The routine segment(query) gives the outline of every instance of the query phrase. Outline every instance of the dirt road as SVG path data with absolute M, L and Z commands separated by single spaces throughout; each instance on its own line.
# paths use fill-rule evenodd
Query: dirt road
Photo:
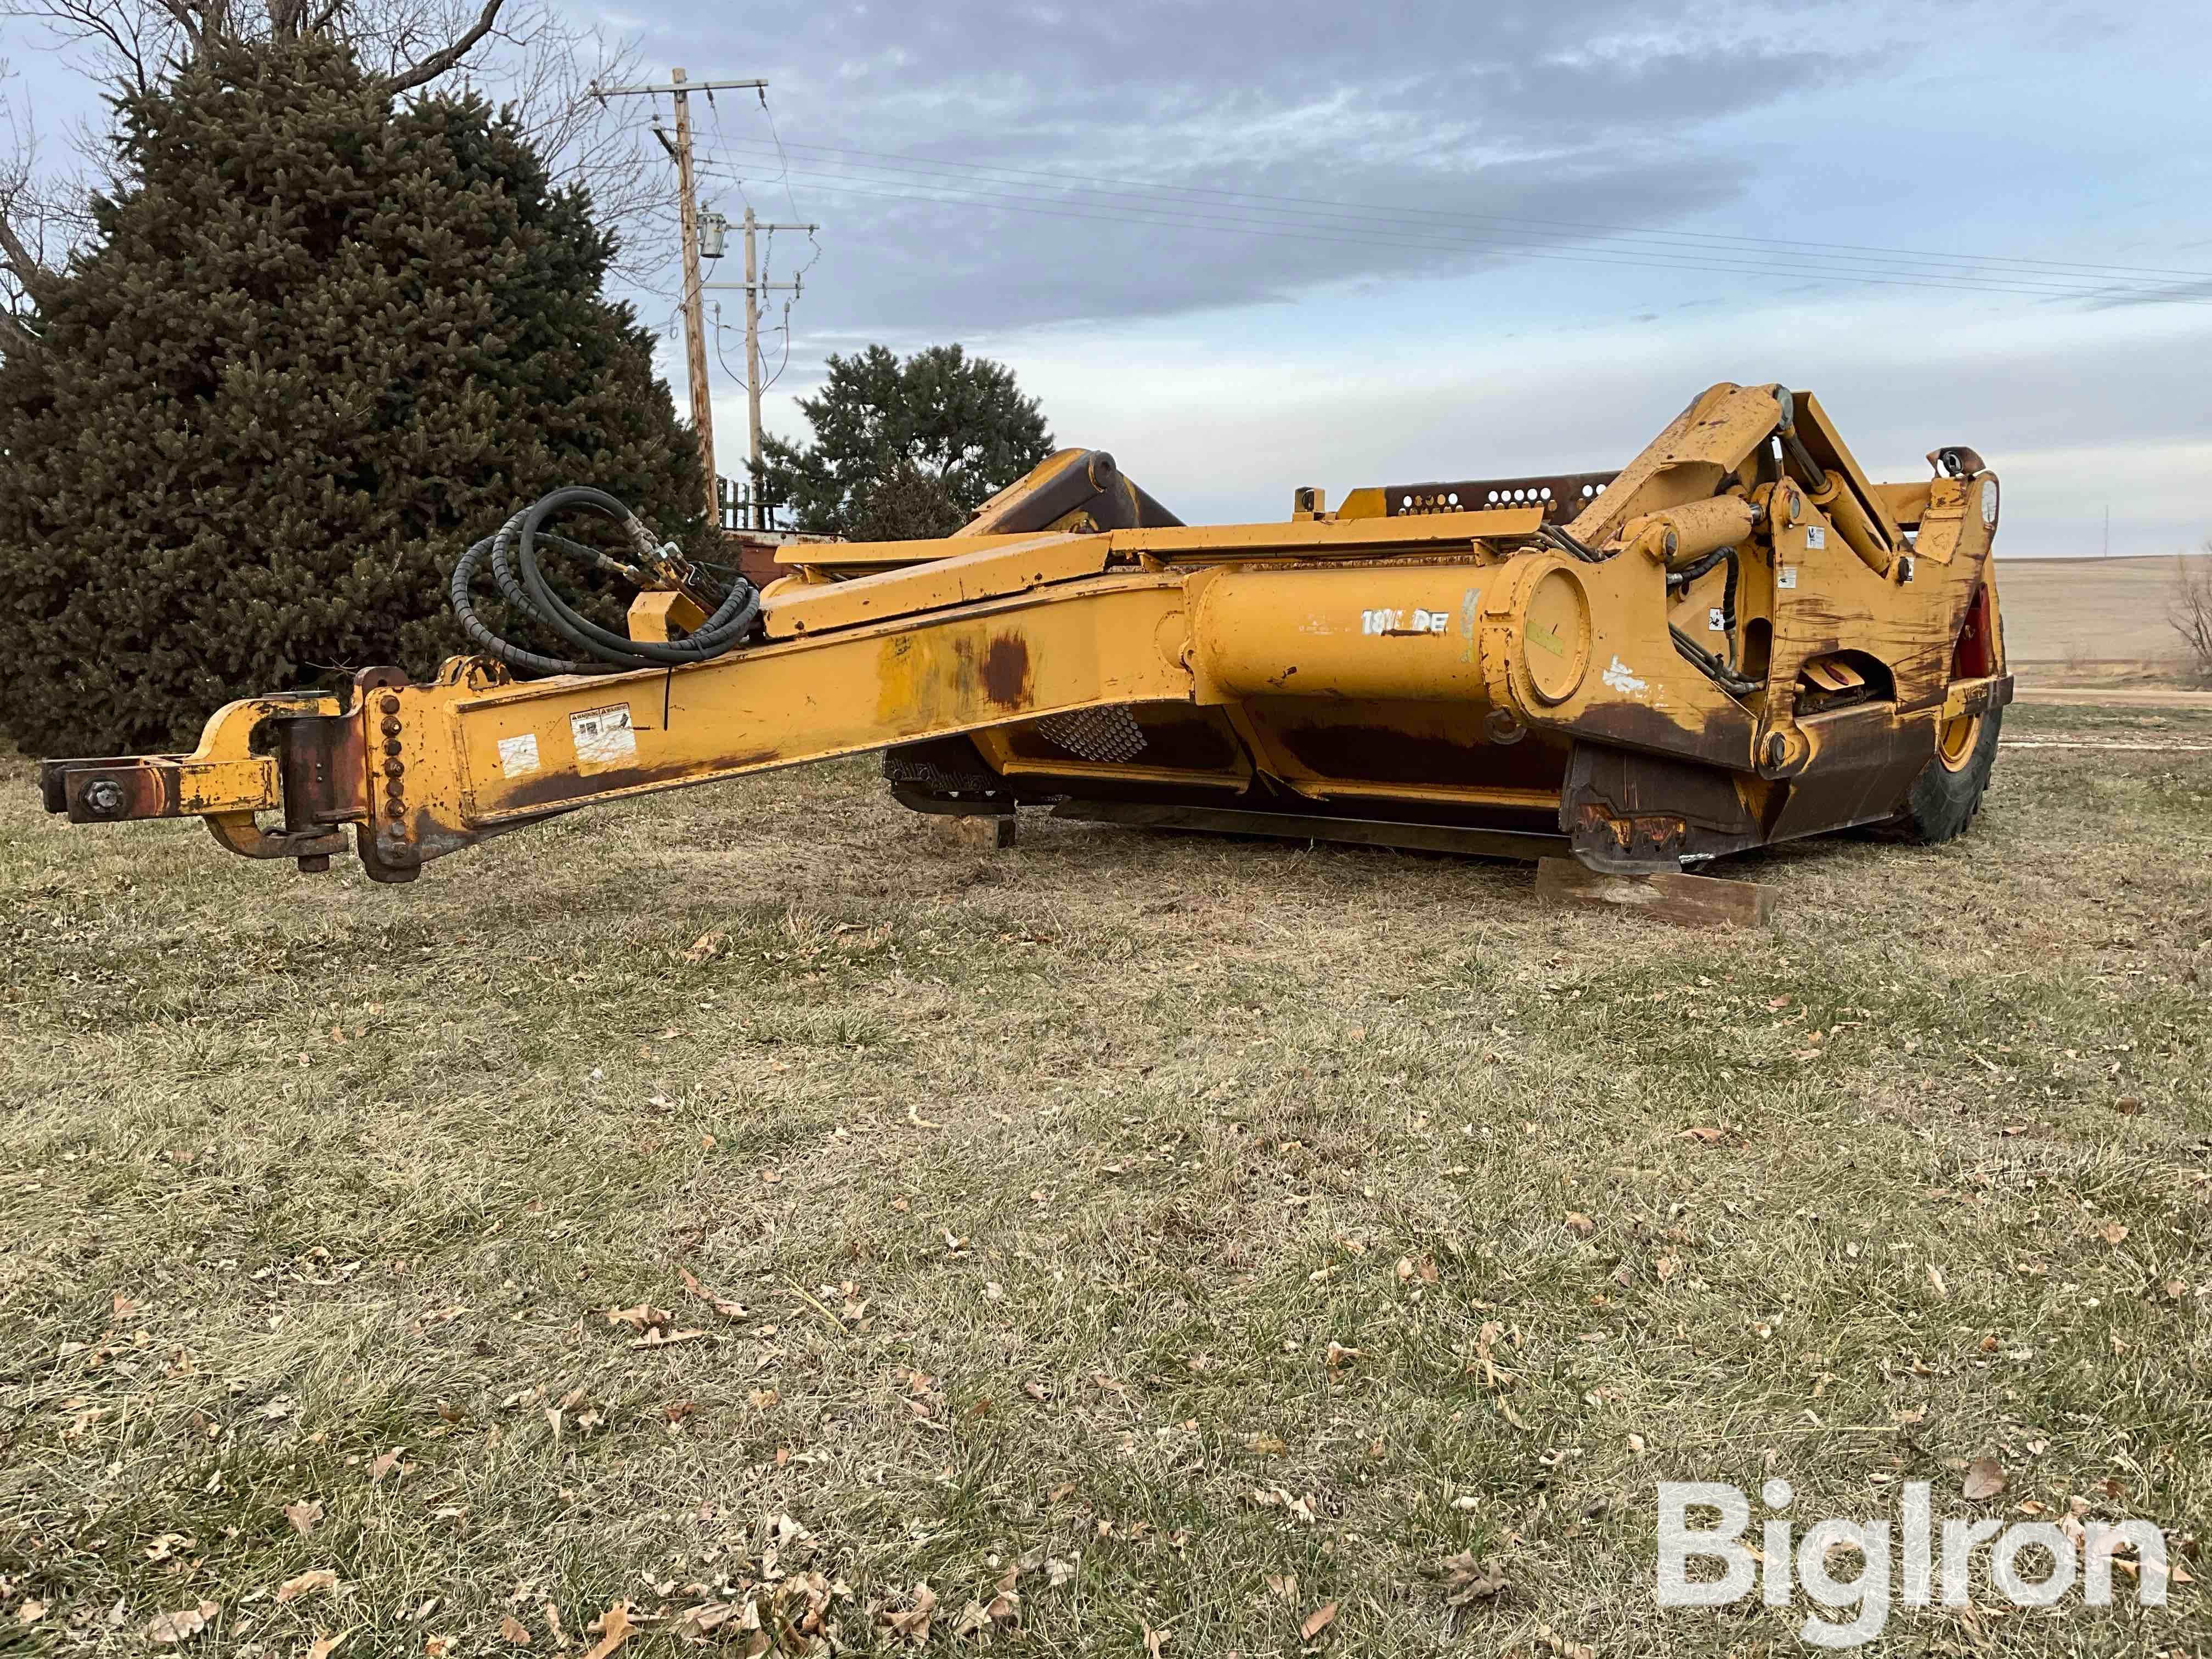
M 2122 707 L 2212 709 L 2212 691 L 2149 688 L 2079 688 L 2048 685 L 2018 686 L 2014 696 L 2018 702 L 2118 708 Z

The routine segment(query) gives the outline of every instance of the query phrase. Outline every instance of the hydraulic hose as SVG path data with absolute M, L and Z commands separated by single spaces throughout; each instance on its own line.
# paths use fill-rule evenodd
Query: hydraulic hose
M 516 669 L 544 674 L 596 673 L 693 664 L 720 656 L 743 642 L 760 617 L 760 595 L 751 583 L 733 571 L 713 585 L 724 589 L 711 616 L 684 640 L 669 643 L 635 640 L 601 627 L 572 607 L 554 591 L 539 566 L 539 549 L 545 544 L 623 576 L 641 586 L 660 585 L 646 571 L 543 528 L 550 518 L 563 510 L 585 509 L 611 520 L 622 527 L 646 568 L 664 561 L 665 550 L 640 520 L 616 497 L 588 486 L 570 486 L 553 491 L 508 520 L 495 535 L 472 544 L 455 565 L 449 588 L 451 609 L 468 635 L 486 652 Z M 580 659 L 562 659 L 527 649 L 499 636 L 477 615 L 470 590 L 479 567 L 488 561 L 499 592 L 515 613 L 530 617 L 584 653 Z

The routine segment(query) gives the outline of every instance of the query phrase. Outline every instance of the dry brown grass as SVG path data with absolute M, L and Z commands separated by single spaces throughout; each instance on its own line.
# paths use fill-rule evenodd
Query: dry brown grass
M 1821 842 L 1737 866 L 1784 895 L 1771 936 L 1697 936 L 1626 917 L 1537 909 L 1521 869 L 1377 852 L 1140 835 L 1038 821 L 1010 854 L 956 853 L 891 805 L 858 763 L 569 818 L 438 866 L 411 891 L 229 860 L 191 828 L 73 830 L 40 817 L 21 763 L 0 775 L 0 1628 L 70 1650 L 137 1652 L 155 1615 L 215 1604 L 187 1653 L 287 1655 L 350 1628 L 343 1655 L 504 1652 L 503 1616 L 549 1651 L 621 1600 L 645 1626 L 623 1654 L 676 1650 L 683 1610 L 716 1599 L 802 1609 L 811 1570 L 850 1650 L 901 1645 L 887 1619 L 933 1589 L 933 1651 L 979 1646 L 955 1622 L 1014 1574 L 1002 1652 L 1204 1655 L 1790 1652 L 1802 1610 L 1652 1608 L 1654 1482 L 1786 1475 L 1803 1514 L 1886 1514 L 1902 1480 L 1932 1479 L 1940 1515 L 2006 1514 L 2025 1501 L 2157 1519 L 2186 1551 L 2212 1499 L 2206 989 L 2212 978 L 2212 756 L 2014 750 L 1974 836 L 1936 850 Z M 2159 1611 L 1898 1612 L 1878 1652 L 2200 1653 L 2202 1585 Z M 2020 709 L 2010 732 L 2212 734 L 2205 716 Z M 1455 1607 L 1443 1562 L 1462 1550 L 1497 1567 L 1505 1589 Z M 606 1310 L 645 1308 L 701 1336 L 648 1348 Z M 2011 1476 L 1997 1503 L 1963 1500 L 1959 1468 L 1987 1453 Z M 277 1601 L 280 1584 L 325 1568 L 338 1584 Z

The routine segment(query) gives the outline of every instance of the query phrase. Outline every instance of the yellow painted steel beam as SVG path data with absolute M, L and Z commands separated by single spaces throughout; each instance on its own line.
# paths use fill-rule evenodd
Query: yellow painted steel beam
M 1018 596 L 764 646 L 678 669 L 510 683 L 485 659 L 453 659 L 434 684 L 418 686 L 386 670 L 365 677 L 353 717 L 368 736 L 368 765 L 350 806 L 364 862 L 382 879 L 405 879 L 420 863 L 550 812 L 1061 712 L 1139 702 L 1188 701 L 1192 677 L 1182 661 L 1182 583 L 1171 575 L 1130 572 L 1054 588 L 1048 598 Z

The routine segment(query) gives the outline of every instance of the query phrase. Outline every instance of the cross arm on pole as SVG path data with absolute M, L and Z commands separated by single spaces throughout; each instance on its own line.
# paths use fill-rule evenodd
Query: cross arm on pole
M 763 80 L 708 80 L 703 81 L 604 87 L 594 84 L 589 89 L 592 95 L 600 98 L 617 96 L 665 94 L 727 89 L 764 89 L 769 83 Z

